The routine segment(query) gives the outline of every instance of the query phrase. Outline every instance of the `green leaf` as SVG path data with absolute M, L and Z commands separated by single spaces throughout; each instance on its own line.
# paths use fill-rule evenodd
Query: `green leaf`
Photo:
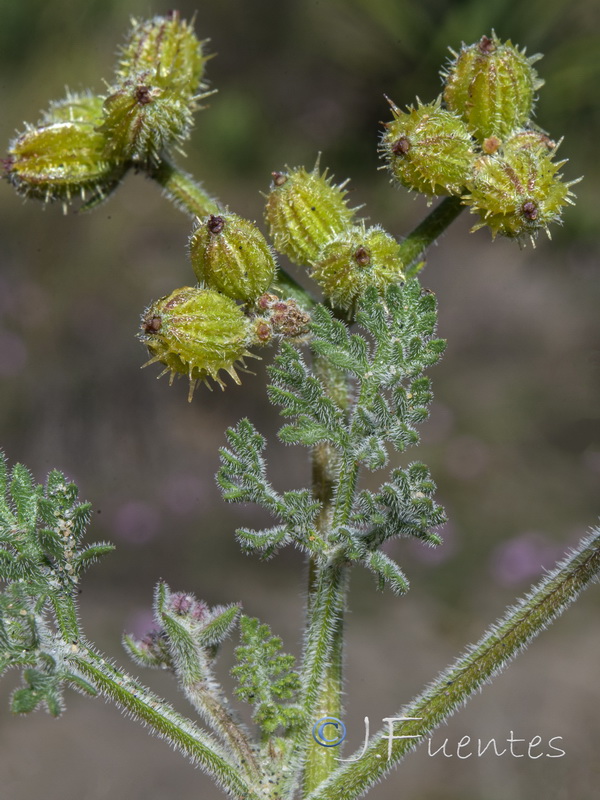
M 232 673 L 238 680 L 237 696 L 254 705 L 253 719 L 265 734 L 272 734 L 280 725 L 285 730 L 299 723 L 303 718 L 303 713 L 299 706 L 291 702 L 297 697 L 300 687 L 300 676 L 293 670 L 294 662 L 293 656 L 280 652 L 282 643 L 279 637 L 273 636 L 268 625 L 262 624 L 260 620 L 243 615 L 240 619 L 240 636 L 242 644 L 235 651 L 237 665 L 232 669 Z
M 376 551 L 369 554 L 365 564 L 375 575 L 377 578 L 379 590 L 383 590 L 386 583 L 396 595 L 401 595 L 406 593 L 409 588 L 409 583 L 406 577 L 398 565 L 390 558 L 385 554 L 380 551 Z
M 22 688 L 16 690 L 13 694 L 11 700 L 11 711 L 14 713 L 18 713 L 23 714 L 32 712 L 43 702 L 44 697 L 34 690 L 30 688 Z
M 96 544 L 88 546 L 78 552 L 73 559 L 73 567 L 78 574 L 86 568 L 96 562 L 103 556 L 115 550 L 115 546 L 109 543 L 96 543 Z
M 237 603 L 227 606 L 217 606 L 211 609 L 211 617 L 209 621 L 203 624 L 198 631 L 197 638 L 199 644 L 203 647 L 213 647 L 222 643 L 229 635 L 240 614 L 240 607 Z
M 63 638 L 69 642 L 76 642 L 80 637 L 80 632 L 76 608 L 73 598 L 67 595 L 51 593 L 50 600 L 55 616 L 58 627 Z

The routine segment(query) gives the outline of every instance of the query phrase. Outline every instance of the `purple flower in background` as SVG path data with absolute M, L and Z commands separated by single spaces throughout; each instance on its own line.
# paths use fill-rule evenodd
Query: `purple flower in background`
M 115 515 L 114 526 L 115 533 L 121 538 L 126 540 L 133 544 L 143 544 L 158 536 L 160 525 L 160 515 L 156 508 L 142 501 L 128 501 L 117 508 Z
M 510 585 L 534 578 L 541 574 L 544 568 L 550 568 L 561 555 L 563 549 L 550 542 L 544 533 L 528 531 L 500 545 L 494 550 L 491 560 L 491 569 L 494 579 L 501 585 Z

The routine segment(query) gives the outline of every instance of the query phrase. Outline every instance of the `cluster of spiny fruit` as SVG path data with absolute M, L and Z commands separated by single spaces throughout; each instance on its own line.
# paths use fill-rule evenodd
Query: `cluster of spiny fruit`
M 174 11 L 167 15 L 140 22 L 134 21 L 126 43 L 121 49 L 113 81 L 106 94 L 82 93 L 67 93 L 66 98 L 51 103 L 36 125 L 30 125 L 11 142 L 5 165 L 6 178 L 24 195 L 48 201 L 59 200 L 64 204 L 80 197 L 90 208 L 113 191 L 129 168 L 158 163 L 163 152 L 179 145 L 189 136 L 199 99 L 206 95 L 206 86 L 202 81 L 207 56 L 192 27 Z
M 479 215 L 492 232 L 519 238 L 534 233 L 560 217 L 561 207 L 569 201 L 569 185 L 560 181 L 554 143 L 530 122 L 536 92 L 541 83 L 525 53 L 493 36 L 461 50 L 445 74 L 443 100 L 403 111 L 392 105 L 394 120 L 387 124 L 380 146 L 393 176 L 404 186 L 429 195 L 457 195 Z M 117 65 L 115 82 L 106 95 L 72 94 L 50 106 L 36 126 L 30 126 L 11 142 L 4 175 L 23 195 L 66 203 L 79 196 L 90 208 L 115 189 L 130 167 L 153 172 L 189 135 L 198 101 L 207 91 L 202 82 L 207 55 L 191 26 L 173 13 L 134 24 Z M 215 380 L 222 387 L 221 370 L 239 382 L 237 371 L 254 346 L 265 345 L 278 336 L 296 338 L 307 334 L 310 318 L 292 299 L 279 299 L 275 253 L 255 224 L 225 210 L 197 220 L 190 239 L 189 254 L 199 285 L 180 288 L 151 305 L 143 315 L 140 337 L 151 353 L 150 363 L 161 362 L 172 379 L 182 373 L 190 378 L 190 400 L 197 381 Z M 274 173 L 265 213 L 275 250 L 308 269 L 330 304 L 352 314 L 363 292 L 372 286 L 383 292 L 390 283 L 404 280 L 406 269 L 398 242 L 379 226 L 367 227 L 347 205 L 345 183 L 336 186 L 317 166 L 310 172 L 301 167 Z
M 499 234 L 514 238 L 533 237 L 552 222 L 559 221 L 563 206 L 571 201 L 570 183 L 562 182 L 559 171 L 565 161 L 554 161 L 558 144 L 532 122 L 536 92 L 543 84 L 533 67 L 540 55 L 530 57 L 509 42 L 502 43 L 493 32 L 491 37 L 484 36 L 475 44 L 463 47 L 442 73 L 444 84 L 443 94 L 430 104 L 420 104 L 404 113 L 392 103 L 393 121 L 387 124 L 381 143 L 382 152 L 394 177 L 407 188 L 431 195 L 456 195 L 482 219 L 473 229 L 488 226 L 493 235 Z

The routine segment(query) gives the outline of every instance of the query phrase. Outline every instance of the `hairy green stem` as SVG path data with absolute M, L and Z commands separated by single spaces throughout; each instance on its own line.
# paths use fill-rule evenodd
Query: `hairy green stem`
M 214 682 L 204 681 L 186 681 L 183 675 L 179 674 L 181 685 L 189 701 L 195 708 L 225 740 L 241 765 L 248 780 L 256 782 L 260 779 L 260 772 L 255 755 L 241 723 L 234 719 L 229 709 L 225 698 Z
M 476 645 L 470 647 L 423 692 L 391 718 L 389 723 L 369 740 L 366 749 L 355 754 L 356 760 L 343 765 L 309 796 L 306 800 L 352 800 L 362 795 L 377 782 L 427 735 L 464 703 L 487 682 L 496 675 L 539 633 L 558 617 L 600 573 L 600 529 L 596 529 L 581 541 L 580 545 L 522 599 L 508 609 L 504 617 L 489 628 Z M 419 718 L 412 721 L 397 721 L 402 717 Z
M 353 506 L 359 474 L 360 464 L 356 459 L 347 456 L 342 461 L 339 476 L 335 499 L 335 510 L 333 519 L 334 525 L 342 525 L 347 522 Z
M 231 761 L 228 755 L 210 735 L 200 729 L 191 721 L 176 712 L 170 705 L 125 673 L 121 672 L 82 642 L 74 646 L 67 656 L 68 662 L 100 692 L 138 719 L 149 725 L 156 734 L 165 739 L 213 777 L 216 782 L 239 800 L 258 800 L 258 796 L 241 776 L 239 766 Z
M 223 210 L 220 204 L 205 191 L 202 186 L 189 175 L 169 160 L 163 158 L 157 166 L 148 168 L 148 175 L 162 186 L 165 194 L 179 209 L 187 213 L 193 218 L 201 218 L 211 214 L 217 214 Z
M 312 559 L 309 566 L 309 602 L 307 626 L 306 658 L 303 671 L 306 695 L 309 699 L 308 730 L 304 731 L 301 746 L 301 759 L 305 759 L 303 786 L 304 792 L 309 792 L 326 778 L 336 766 L 334 749 L 319 746 L 312 737 L 311 730 L 316 721 L 326 716 L 339 718 L 342 713 L 344 614 L 348 581 L 347 569 L 341 567 L 331 568 L 319 566 Z M 329 443 L 321 443 L 312 450 L 312 494 L 320 503 L 321 508 L 316 523 L 318 533 L 326 540 L 332 527 L 336 489 L 340 479 L 340 455 Z M 347 414 L 352 403 L 347 376 L 323 358 L 315 355 L 314 370 L 326 388 L 328 394 L 338 407 Z M 324 625 L 328 641 L 322 652 L 321 658 L 310 664 L 309 659 L 314 646 L 310 639 L 321 634 L 313 629 L 315 624 Z M 329 617 L 318 621 L 316 616 L 324 601 L 324 592 L 330 591 L 329 579 L 337 586 L 337 602 L 329 604 L 330 612 Z
M 348 573 L 347 569 L 336 565 L 331 567 L 314 567 L 309 603 L 304 662 L 302 668 L 303 681 L 301 703 L 307 715 L 306 725 L 299 735 L 292 770 L 296 774 L 297 767 L 304 764 L 304 789 L 307 794 L 331 773 L 332 757 L 328 750 L 315 742 L 311 732 L 315 722 L 325 716 L 334 716 L 340 712 L 342 675 L 341 670 L 342 625 L 346 596 Z
M 465 208 L 459 197 L 450 196 L 446 198 L 410 233 L 401 241 L 399 254 L 405 266 L 409 267 L 422 256 L 424 252 L 446 229 L 460 214 Z

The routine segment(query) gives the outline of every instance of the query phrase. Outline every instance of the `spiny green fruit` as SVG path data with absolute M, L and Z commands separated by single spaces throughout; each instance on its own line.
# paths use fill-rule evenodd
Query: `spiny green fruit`
M 207 57 L 191 26 L 180 18 L 177 11 L 165 16 L 134 24 L 128 42 L 122 50 L 117 72 L 117 82 L 104 102 L 104 121 L 101 129 L 108 141 L 108 152 L 112 155 L 144 164 L 157 163 L 162 151 L 178 145 L 188 138 L 193 122 L 193 112 L 198 109 L 197 101 L 202 95 L 198 93 L 206 88 L 201 82 Z
M 193 267 L 199 282 L 236 300 L 252 302 L 267 290 L 273 281 L 276 269 L 275 261 L 270 248 L 261 232 L 252 222 L 232 213 L 224 213 L 217 215 L 211 215 L 201 220 L 190 237 L 190 256 Z
M 312 276 L 322 288 L 325 295 L 334 305 L 344 309 L 351 309 L 367 288 L 374 286 L 382 292 L 392 283 L 404 280 L 404 266 L 399 255 L 399 246 L 395 239 L 379 226 L 372 227 L 367 230 L 363 224 L 351 228 L 325 244 L 313 266 Z
M 419 102 L 417 108 L 410 107 L 407 112 L 403 112 L 390 101 L 394 118 L 392 122 L 386 124 L 380 149 L 394 178 L 406 187 L 428 195 L 458 194 L 467 183 L 474 158 L 473 142 L 466 124 L 456 115 L 442 108 L 439 99 L 425 106 Z
M 261 320 L 248 318 L 233 300 L 212 290 L 195 287 L 183 287 L 153 303 L 142 315 L 140 339 L 148 348 L 152 357 L 144 366 L 157 362 L 166 366 L 159 376 L 170 372 L 170 384 L 177 373 L 189 376 L 190 386 L 188 398 L 191 401 L 197 381 L 202 381 L 210 388 L 209 379 L 213 379 L 221 388 L 225 386 L 219 374 L 222 369 L 229 374 L 237 384 L 241 383 L 236 371 L 236 365 L 252 355 L 247 348 L 256 344 L 267 344 L 271 334 L 261 325 Z
M 267 199 L 265 214 L 275 248 L 294 262 L 303 265 L 310 265 L 315 261 L 321 248 L 328 240 L 341 233 L 351 225 L 355 210 L 348 208 L 345 198 L 347 181 L 339 185 L 333 184 L 326 171 L 320 174 L 318 162 L 310 173 L 302 167 L 272 173 L 273 180 Z
M 152 72 L 152 83 L 163 88 L 176 85 L 191 96 L 195 95 L 202 87 L 200 83 L 204 72 L 204 65 L 210 57 L 205 55 L 203 51 L 204 42 L 199 41 L 194 32 L 192 25 L 180 18 L 178 11 L 171 11 L 166 15 L 139 22 L 134 20 L 127 42 L 121 50 L 117 73 L 120 82 L 127 81 L 144 72 Z
M 57 114 L 58 120 L 38 127 L 30 126 L 10 143 L 7 157 L 3 163 L 6 176 L 20 194 L 47 201 L 60 200 L 64 205 L 75 197 L 80 197 L 84 201 L 91 192 L 87 207 L 93 205 L 115 189 L 126 170 L 126 166 L 121 159 L 107 156 L 105 135 L 94 127 L 94 117 L 60 121 L 60 115 L 69 116 L 74 115 L 87 116 L 87 111 L 76 112 L 77 104 L 66 104 L 53 107 L 48 114 Z
M 92 92 L 74 93 L 68 92 L 66 98 L 58 101 L 52 101 L 48 109 L 43 113 L 40 124 L 47 125 L 59 122 L 86 122 L 95 127 L 103 123 L 103 107 L 104 97 L 90 93 Z
M 510 136 L 516 129 L 523 127 L 532 115 L 536 91 L 543 85 L 532 65 L 543 56 L 537 55 L 526 57 L 525 49 L 520 50 L 509 41 L 502 43 L 493 31 L 491 37 L 483 36 L 478 43 L 469 46 L 463 45 L 459 53 L 452 52 L 454 59 L 442 74 L 445 82 L 443 98 L 447 108 L 460 116 L 467 124 L 479 142 L 493 136 L 503 140 Z
M 556 142 L 552 139 L 543 131 L 535 129 L 520 129 L 502 143 L 502 151 L 504 154 L 522 149 L 536 151 L 540 151 L 546 154 L 554 154 L 559 146 L 560 142 Z
M 151 83 L 151 73 L 146 72 L 118 86 L 104 101 L 104 121 L 98 130 L 105 136 L 107 151 L 111 156 L 144 164 L 158 162 L 162 151 L 167 150 L 188 138 L 193 123 L 192 108 L 175 86 L 161 86 Z
M 514 147 L 504 149 L 504 155 L 483 156 L 476 161 L 470 193 L 463 196 L 463 202 L 481 216 L 481 222 L 474 226 L 473 230 L 486 226 L 490 228 L 494 238 L 497 234 L 520 239 L 527 235 L 533 238 L 543 227 L 549 235 L 548 226 L 551 222 L 560 222 L 563 205 L 574 203 L 569 187 L 578 181 L 564 183 L 558 171 L 565 161 L 554 162 L 550 153 L 541 148 Z

